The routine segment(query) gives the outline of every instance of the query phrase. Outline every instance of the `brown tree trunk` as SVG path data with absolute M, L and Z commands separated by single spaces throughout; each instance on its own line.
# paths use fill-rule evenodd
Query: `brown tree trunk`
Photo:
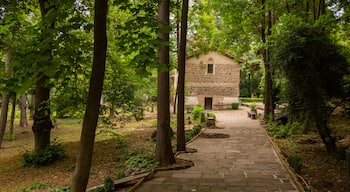
M 308 111 L 307 113 L 306 111 L 306 116 L 304 122 L 302 126 L 302 132 L 303 134 L 307 134 L 309 130 L 311 121 L 312 119 L 312 115 L 310 111 Z
M 35 107 L 35 93 L 32 93 L 30 103 L 30 108 L 29 106 L 30 112 L 30 118 L 29 116 L 30 120 L 33 120 L 34 119 Z
M 16 94 L 13 95 L 11 114 L 10 123 L 10 133 L 11 139 L 13 135 L 14 125 L 15 114 L 16 104 Z
M 8 93 L 3 93 L 2 96 L 1 110 L 0 119 L 0 149 L 2 144 L 2 143 L 5 133 L 7 122 L 8 111 L 9 97 Z M 8 66 L 11 60 L 11 55 L 9 51 L 6 54 L 5 68 L 5 72 L 8 73 L 9 69 L 9 67 Z
M 36 93 L 35 98 L 35 110 L 33 119 L 34 121 L 32 128 L 33 134 L 34 132 L 35 146 L 35 150 L 42 150 L 46 148 L 50 143 L 50 136 L 51 132 L 52 124 L 50 116 L 50 105 L 49 107 L 50 89 L 46 85 L 50 78 L 44 75 L 38 80 L 38 81 L 36 85 L 35 92 Z
M 20 109 L 20 122 L 19 126 L 22 127 L 27 127 L 28 125 L 27 115 L 26 106 L 26 95 L 22 94 L 20 97 L 19 107 Z
M 156 161 L 159 162 L 160 166 L 167 166 L 175 163 L 175 159 L 173 153 L 171 145 L 170 118 L 170 112 L 169 73 L 169 33 L 168 29 L 169 23 L 169 18 L 170 0 L 164 0 L 159 6 L 158 14 L 159 22 L 158 26 L 160 31 L 158 34 L 159 39 L 165 43 L 158 45 L 158 55 L 159 59 L 158 76 L 158 108 L 157 119 L 158 123 L 157 128 L 156 158 Z
M 115 118 L 115 106 L 112 104 L 111 103 L 109 115 L 109 119 L 111 119 L 111 120 Z
M 269 60 L 269 48 L 263 48 L 262 51 L 264 66 L 265 70 L 264 85 L 265 83 L 264 104 L 264 119 L 267 119 L 268 115 L 272 114 L 273 116 L 273 108 L 272 89 L 272 85 L 271 70 Z M 269 11 L 268 19 L 267 24 L 268 22 L 268 31 L 266 34 L 266 29 L 265 25 L 266 19 L 265 4 L 265 0 L 262 0 L 262 8 L 261 29 L 261 37 L 263 44 L 266 44 L 266 40 L 268 35 L 269 35 L 271 28 L 271 12 Z
M 185 77 L 186 55 L 186 51 L 187 27 L 188 5 L 188 0 L 183 0 L 182 3 L 182 7 L 181 28 L 181 33 L 179 51 L 178 68 L 179 72 L 178 85 L 178 97 L 177 130 L 177 151 L 186 151 L 185 130 L 184 124 L 185 118 L 184 120 L 185 100 Z
M 77 156 L 76 166 L 73 179 L 71 186 L 71 192 L 85 192 L 86 187 L 88 182 L 91 165 L 94 144 L 96 127 L 97 125 L 103 82 L 105 70 L 106 55 L 107 45 L 106 22 L 107 13 L 108 7 L 108 0 L 95 0 L 94 34 L 94 54 L 92 72 L 90 80 L 90 84 L 88 98 L 84 118 L 80 141 L 78 157 Z

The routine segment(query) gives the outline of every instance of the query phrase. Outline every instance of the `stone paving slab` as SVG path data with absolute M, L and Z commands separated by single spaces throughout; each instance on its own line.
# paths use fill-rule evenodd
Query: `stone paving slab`
M 246 116 L 247 109 L 235 110 L 213 111 L 216 115 L 217 119 L 216 125 L 224 129 L 207 129 L 205 133 L 221 133 L 231 135 L 227 138 L 203 138 L 199 137 L 186 147 L 197 149 L 198 153 L 192 153 L 180 154 L 178 158 L 187 159 L 193 161 L 195 165 L 190 168 L 181 170 L 161 171 L 156 172 L 151 180 L 146 181 L 136 188 L 136 191 L 143 192 L 227 192 L 235 191 L 250 192 L 261 192 L 265 191 L 272 192 L 295 192 L 300 191 L 297 186 L 301 186 L 292 179 L 289 171 L 285 167 L 276 153 L 258 120 L 252 120 Z

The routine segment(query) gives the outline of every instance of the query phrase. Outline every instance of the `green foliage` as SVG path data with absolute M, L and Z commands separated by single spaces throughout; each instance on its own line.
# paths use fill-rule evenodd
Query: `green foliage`
M 201 129 L 201 126 L 199 125 L 195 125 L 193 128 L 193 129 L 185 131 L 185 141 L 188 142 L 195 136 L 200 133 Z
M 232 110 L 233 109 L 235 110 L 239 108 L 239 103 L 231 103 Z
M 31 153 L 27 152 L 22 155 L 22 161 L 24 164 L 24 166 L 32 166 L 34 167 L 45 166 L 56 161 L 65 157 L 66 157 L 64 149 L 57 141 L 52 141 L 50 145 L 48 146 L 43 150 L 38 150 Z
M 114 183 L 113 179 L 109 176 L 107 176 L 104 181 L 104 185 L 93 190 L 90 191 L 92 192 L 113 192 L 115 189 Z
M 193 108 L 191 114 L 192 114 L 192 118 L 198 122 L 200 123 L 205 122 L 206 122 L 206 118 L 204 114 L 204 108 L 200 106 L 197 106 Z
M 263 102 L 263 98 L 245 98 L 241 97 L 240 100 L 242 102 Z
M 271 135 L 277 138 L 287 138 L 293 135 L 301 135 L 302 132 L 300 127 L 300 123 L 296 122 L 292 122 L 294 123 L 289 123 L 285 125 L 280 125 L 270 124 L 267 129 L 270 135 Z
M 207 115 L 208 117 L 212 117 L 212 118 L 216 119 L 216 115 L 213 113 L 208 113 Z
M 153 153 L 149 154 L 139 153 L 130 157 L 125 163 L 127 167 L 132 168 L 136 168 L 144 170 L 151 170 L 157 167 L 158 167 L 158 163 L 155 160 L 155 154 Z
M 16 191 L 21 192 L 28 192 L 30 191 L 44 189 L 46 186 L 47 185 L 43 182 L 39 181 L 35 181 L 33 182 L 28 186 L 22 187 L 18 190 Z
M 196 106 L 192 109 L 192 113 L 191 111 L 193 119 L 197 120 L 201 118 L 201 116 L 204 112 L 204 108 L 200 106 Z
M 299 174 L 301 171 L 303 167 L 303 164 L 302 157 L 297 155 L 293 156 L 289 156 L 285 154 L 284 154 L 287 159 L 288 164 L 293 168 L 295 172 Z
M 69 187 L 57 188 L 51 188 L 50 187 L 49 192 L 69 192 L 70 191 L 70 187 L 68 186 Z
M 126 177 L 126 173 L 123 171 L 119 171 L 116 176 L 117 179 L 121 179 Z

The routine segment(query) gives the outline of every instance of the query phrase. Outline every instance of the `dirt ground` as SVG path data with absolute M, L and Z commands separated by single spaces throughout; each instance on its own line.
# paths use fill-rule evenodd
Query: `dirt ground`
M 33 168 L 31 167 L 23 167 L 21 160 L 21 156 L 24 152 L 33 150 L 33 134 L 31 130 L 31 126 L 24 128 L 15 127 L 15 136 L 13 141 L 9 141 L 7 136 L 0 151 L 0 192 L 11 191 L 48 191 L 57 188 L 61 188 L 69 186 L 72 180 L 75 163 L 78 150 L 78 142 L 81 130 L 81 122 L 78 120 L 58 120 L 58 129 L 52 129 L 52 138 L 56 138 L 62 145 L 66 151 L 66 158 L 46 167 Z M 110 128 L 97 128 L 96 142 L 94 149 L 93 159 L 88 187 L 90 187 L 102 184 L 106 176 L 110 176 L 116 178 L 117 173 L 123 169 L 123 160 L 117 159 L 122 155 L 123 151 L 154 150 L 154 143 L 151 138 L 151 134 L 155 129 L 152 125 L 154 121 L 155 114 L 147 116 L 146 121 L 138 122 L 134 121 L 128 122 L 120 122 L 116 121 Z M 110 133 L 112 132 L 122 135 L 123 141 L 129 144 L 123 149 L 117 149 L 120 142 L 120 138 Z

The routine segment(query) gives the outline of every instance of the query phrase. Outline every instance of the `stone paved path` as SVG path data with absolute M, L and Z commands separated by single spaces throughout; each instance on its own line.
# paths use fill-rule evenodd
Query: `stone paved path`
M 140 192 L 223 192 L 239 191 L 246 192 L 260 192 L 264 191 L 269 192 L 277 191 L 290 192 L 299 191 L 289 173 L 285 168 L 278 157 L 264 131 L 260 126 L 259 121 L 247 118 L 247 108 L 239 110 L 215 111 L 217 118 L 217 126 L 224 129 L 207 129 L 204 133 L 220 133 L 229 134 L 230 138 L 220 138 L 212 139 L 199 137 L 186 147 L 197 149 L 198 153 L 179 154 L 179 158 L 192 160 L 196 166 L 187 169 L 172 171 L 157 171 L 152 179 L 141 184 L 136 190 Z

